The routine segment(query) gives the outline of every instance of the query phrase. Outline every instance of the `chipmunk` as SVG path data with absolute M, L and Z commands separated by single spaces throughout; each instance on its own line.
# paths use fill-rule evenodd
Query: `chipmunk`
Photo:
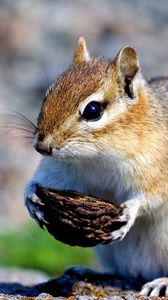
M 67 71 L 60 75 L 48 90 L 44 99 L 38 119 L 33 141 L 34 148 L 44 156 L 33 178 L 28 184 L 25 191 L 25 204 L 31 216 L 42 226 L 45 222 L 45 217 L 40 210 L 41 201 L 36 194 L 36 183 L 48 188 L 71 190 L 101 198 L 110 201 L 114 201 L 117 205 L 124 204 L 125 208 L 120 220 L 127 220 L 126 225 L 111 233 L 111 240 L 116 242 L 106 246 L 102 245 L 96 247 L 105 268 L 113 274 L 135 279 L 142 278 L 145 283 L 140 291 L 141 295 L 158 296 L 164 287 L 164 294 L 168 297 L 168 253 L 168 137 L 167 133 L 168 125 L 168 78 L 157 79 L 146 82 L 141 74 L 138 57 L 135 48 L 126 45 L 121 49 L 113 60 L 100 57 L 91 60 L 84 38 L 78 40 L 73 63 Z

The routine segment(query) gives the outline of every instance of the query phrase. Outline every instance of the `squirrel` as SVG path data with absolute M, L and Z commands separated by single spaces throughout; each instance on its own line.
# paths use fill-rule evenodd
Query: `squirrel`
M 168 78 L 153 79 L 148 82 L 144 79 L 141 73 L 138 56 L 135 49 L 130 46 L 123 46 L 114 59 L 109 59 L 102 57 L 91 59 L 84 38 L 80 37 L 77 43 L 73 62 L 69 69 L 59 76 L 48 90 L 42 105 L 33 139 L 33 146 L 43 157 L 32 179 L 25 188 L 25 204 L 30 214 L 40 225 L 45 224 L 45 216 L 40 210 L 41 201 L 36 194 L 36 183 L 48 188 L 71 190 L 95 196 L 119 205 L 124 204 L 125 208 L 120 221 L 127 220 L 126 224 L 116 231 L 112 232 L 110 245 L 97 245 L 97 251 L 104 266 L 113 275 L 117 275 L 135 279 L 142 278 L 145 284 L 141 288 L 140 295 L 158 296 L 163 289 L 166 296 L 168 296 L 168 257 L 168 137 Z

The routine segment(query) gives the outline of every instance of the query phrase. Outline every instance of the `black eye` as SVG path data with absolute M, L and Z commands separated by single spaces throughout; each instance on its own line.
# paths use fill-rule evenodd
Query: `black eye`
M 89 103 L 85 108 L 82 115 L 82 118 L 88 121 L 95 121 L 100 119 L 103 113 L 103 108 L 101 104 L 101 103 L 94 101 L 93 101 Z

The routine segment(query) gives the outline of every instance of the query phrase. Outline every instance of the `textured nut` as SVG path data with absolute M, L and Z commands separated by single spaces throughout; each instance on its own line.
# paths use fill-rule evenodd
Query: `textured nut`
M 96 198 L 90 196 L 82 195 L 78 193 L 70 191 L 59 191 L 48 189 L 38 186 L 37 187 L 37 195 L 42 201 L 45 205 L 40 208 L 43 212 L 45 216 L 45 219 L 50 223 L 45 225 L 50 234 L 54 236 L 58 240 L 67 244 L 71 245 L 75 245 L 85 247 L 91 247 L 97 245 L 101 243 L 106 243 L 110 242 L 111 236 L 111 232 L 121 227 L 125 223 L 118 222 L 117 218 L 122 212 L 123 208 L 119 207 Z

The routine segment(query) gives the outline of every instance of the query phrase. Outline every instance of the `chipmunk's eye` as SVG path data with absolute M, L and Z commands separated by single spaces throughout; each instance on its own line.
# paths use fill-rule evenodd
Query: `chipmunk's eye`
M 87 105 L 84 110 L 82 116 L 83 119 L 89 121 L 95 121 L 100 119 L 103 113 L 103 108 L 101 104 L 101 103 L 94 101 L 93 101 L 88 104 Z

